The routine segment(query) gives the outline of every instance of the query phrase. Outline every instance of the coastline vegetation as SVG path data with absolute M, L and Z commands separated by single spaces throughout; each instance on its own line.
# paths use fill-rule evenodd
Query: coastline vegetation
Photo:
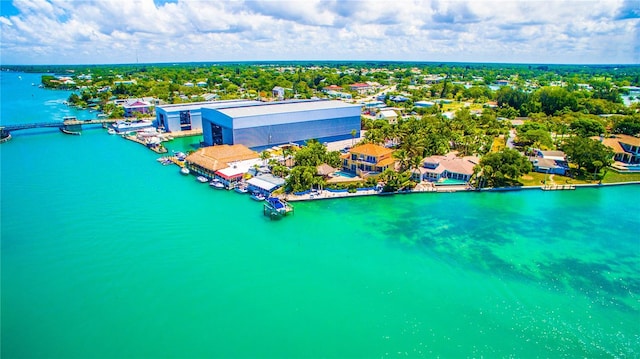
M 640 67 L 630 65 L 610 66 L 503 64 L 370 62 L 262 62 L 258 63 L 214 63 L 42 66 L 3 66 L 1 70 L 12 70 L 42 73 L 42 86 L 46 88 L 76 90 L 68 99 L 70 105 L 98 110 L 113 118 L 123 117 L 124 111 L 114 100 L 137 98 L 154 98 L 161 104 L 247 98 L 268 101 L 280 98 L 286 99 L 335 98 L 325 87 L 339 88 L 343 99 L 364 104 L 377 99 L 400 114 L 396 123 L 377 118 L 374 110 L 365 108 L 360 129 L 365 133 L 363 141 L 393 148 L 398 165 L 397 171 L 387 171 L 378 176 L 385 185 L 385 192 L 414 188 L 411 174 L 421 166 L 423 158 L 455 151 L 461 156 L 473 155 L 481 158 L 470 184 L 476 187 L 539 185 L 541 174 L 533 172 L 528 157 L 536 150 L 560 150 L 565 152 L 570 165 L 570 180 L 555 175 L 556 181 L 576 183 L 595 181 L 608 182 L 638 180 L 636 175 L 618 174 L 607 169 L 612 163 L 613 152 L 596 139 L 615 134 L 640 135 L 640 106 L 634 97 L 640 84 Z M 300 191 L 327 185 L 316 172 L 316 166 L 325 163 L 339 169 L 341 160 L 339 151 L 327 151 L 325 146 L 316 141 L 309 141 L 305 147 L 289 155 L 295 159 L 295 167 L 270 162 L 272 173 L 287 178 L 287 191 Z M 349 86 L 356 83 L 371 83 L 374 89 L 362 94 Z M 369 179 L 363 186 L 375 185 L 376 180 Z M 276 95 L 273 88 L 282 88 L 284 92 Z M 334 186 L 354 187 L 354 183 Z M 513 130 L 516 137 L 508 141 Z M 431 105 L 417 106 L 426 101 Z

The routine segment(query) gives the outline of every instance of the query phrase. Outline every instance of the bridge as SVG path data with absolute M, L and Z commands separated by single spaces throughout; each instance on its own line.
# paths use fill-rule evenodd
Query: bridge
M 21 130 L 41 128 L 58 128 L 63 132 L 69 134 L 80 134 L 83 125 L 102 124 L 103 126 L 109 123 L 114 123 L 121 120 L 127 120 L 125 119 L 96 119 L 88 120 L 66 119 L 62 121 L 19 124 L 0 126 L 0 143 L 7 141 L 11 138 L 11 132 Z

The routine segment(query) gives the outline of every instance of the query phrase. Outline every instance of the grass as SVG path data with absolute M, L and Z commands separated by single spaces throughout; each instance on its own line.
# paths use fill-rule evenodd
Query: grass
M 545 173 L 531 172 L 526 174 L 519 178 L 519 182 L 524 186 L 543 186 L 546 176 L 547 184 L 555 184 L 559 185 L 572 184 L 593 184 L 598 183 L 597 179 L 596 181 L 585 179 L 580 179 L 557 175 L 546 175 Z
M 620 173 L 615 171 L 609 170 L 605 175 L 601 183 L 606 183 L 627 182 L 640 181 L 640 173 Z
M 531 172 L 519 178 L 519 182 L 524 186 L 542 186 L 545 180 L 545 176 L 547 176 L 547 184 L 555 184 L 559 185 L 572 184 L 595 184 L 600 183 L 598 179 L 594 180 L 591 175 L 572 178 L 567 176 L 553 175 L 552 180 L 551 175 L 547 175 L 543 173 Z M 640 173 L 620 173 L 609 169 L 602 180 L 602 183 L 612 183 L 627 182 L 640 181 Z

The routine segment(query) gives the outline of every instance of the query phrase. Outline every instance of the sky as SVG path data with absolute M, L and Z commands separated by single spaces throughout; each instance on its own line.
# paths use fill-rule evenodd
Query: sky
M 640 64 L 640 0 L 306 0 L 296 1 L 274 0 L 162 1 L 144 0 L 0 0 L 0 64 L 94 64 L 179 62 L 356 60 L 573 64 Z

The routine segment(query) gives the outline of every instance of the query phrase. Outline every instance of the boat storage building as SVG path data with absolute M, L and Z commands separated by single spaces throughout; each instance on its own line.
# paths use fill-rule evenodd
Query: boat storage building
M 203 130 L 201 113 L 203 108 L 208 108 L 212 109 L 239 106 L 262 104 L 258 101 L 248 100 L 226 100 L 224 101 L 201 102 L 161 105 L 156 107 L 156 116 L 157 126 L 168 132 L 184 131 L 189 130 Z
M 348 104 L 340 101 L 318 100 L 301 100 L 297 101 L 265 102 L 258 105 L 251 103 L 245 105 L 231 106 L 224 108 L 212 108 L 208 106 L 202 109 L 203 139 L 206 146 L 225 144 L 241 144 L 254 149 L 261 149 L 288 143 L 300 143 L 310 139 L 316 139 L 322 142 L 348 139 L 352 138 L 352 130 L 356 131 L 356 137 L 360 137 L 360 106 L 356 104 Z

